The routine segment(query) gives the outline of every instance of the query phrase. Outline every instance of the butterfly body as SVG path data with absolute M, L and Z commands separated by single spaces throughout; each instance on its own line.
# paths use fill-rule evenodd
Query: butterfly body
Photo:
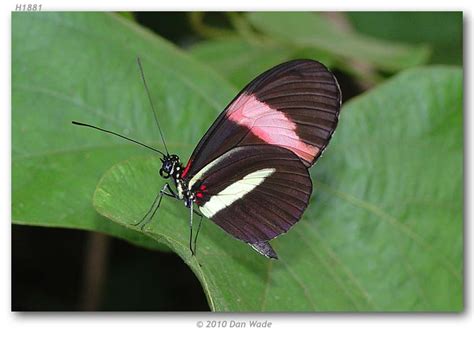
M 189 208 L 192 204 L 191 202 L 195 200 L 195 196 L 190 190 L 187 183 L 182 178 L 183 166 L 178 155 L 172 154 L 174 155 L 166 155 L 161 159 L 162 163 L 159 173 L 162 178 L 167 179 L 172 178 L 176 191 L 171 190 L 171 192 L 174 196 L 173 197 L 184 201 L 185 206 Z

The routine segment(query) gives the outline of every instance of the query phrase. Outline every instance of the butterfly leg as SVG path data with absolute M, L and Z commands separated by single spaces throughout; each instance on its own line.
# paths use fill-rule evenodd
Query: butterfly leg
M 163 196 L 173 197 L 174 198 L 178 198 L 176 194 L 170 187 L 168 183 L 166 183 L 157 195 L 155 199 L 150 208 L 144 216 L 139 222 L 132 224 L 132 226 L 136 226 L 141 225 L 141 230 L 143 230 L 144 226 L 148 224 L 152 219 L 159 208 L 162 200 Z
M 196 234 L 194 237 L 193 244 L 194 249 L 190 251 L 194 252 L 195 255 L 197 251 L 197 240 L 201 227 L 203 216 L 199 211 L 194 210 L 192 211 L 200 217 L 200 218 L 197 229 Z M 191 237 L 190 240 L 191 242 Z M 190 244 L 191 246 L 191 243 Z
M 196 254 L 196 244 L 198 235 L 200 230 L 203 217 L 203 215 L 198 211 L 194 210 L 193 204 L 194 205 L 192 200 L 190 200 L 190 228 L 189 247 L 191 252 L 194 257 Z M 196 234 L 194 237 L 194 241 L 193 238 L 193 214 L 197 214 L 200 218 Z
M 194 201 L 190 200 L 190 231 L 189 244 L 189 248 L 193 257 L 195 254 L 195 253 L 192 246 L 193 230 L 193 217 L 194 211 L 193 206 L 193 202 Z

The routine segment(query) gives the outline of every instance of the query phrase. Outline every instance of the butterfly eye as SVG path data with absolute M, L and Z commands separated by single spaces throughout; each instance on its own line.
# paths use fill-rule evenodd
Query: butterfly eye
M 167 173 L 171 173 L 170 172 L 172 168 L 172 163 L 168 161 L 164 162 L 164 163 L 162 167 L 162 170 Z

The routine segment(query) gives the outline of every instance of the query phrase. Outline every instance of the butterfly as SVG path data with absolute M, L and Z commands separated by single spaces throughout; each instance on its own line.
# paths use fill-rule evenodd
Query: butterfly
M 299 221 L 308 205 L 312 191 L 312 182 L 308 170 L 324 152 L 338 124 L 342 94 L 336 78 L 322 63 L 310 59 L 288 61 L 271 68 L 254 79 L 233 99 L 217 118 L 199 142 L 184 166 L 178 155 L 169 153 L 156 115 L 140 60 L 137 59 L 141 74 L 164 146 L 164 152 L 114 132 L 88 124 L 72 121 L 76 125 L 94 128 L 126 139 L 160 153 L 162 165 L 158 174 L 165 179 L 171 179 L 172 185 L 166 183 L 157 195 L 149 210 L 141 220 L 133 225 L 144 227 L 148 224 L 160 207 L 163 196 L 169 197 L 184 201 L 185 206 L 190 209 L 190 232 L 189 247 L 193 256 L 196 251 L 196 243 L 203 216 L 212 221 L 233 237 L 247 243 L 259 253 L 269 258 L 278 258 L 269 241 L 286 232 Z M 201 217 L 193 240 L 193 214 Z

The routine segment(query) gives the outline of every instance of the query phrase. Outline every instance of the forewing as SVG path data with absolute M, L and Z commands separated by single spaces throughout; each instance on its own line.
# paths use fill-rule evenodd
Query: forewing
M 201 140 L 191 156 L 186 168 L 185 176 L 191 177 L 207 164 L 235 147 L 245 145 L 270 144 L 288 149 L 298 156 L 307 167 L 311 166 L 321 154 L 327 145 L 337 125 L 341 101 L 341 94 L 338 83 L 332 73 L 323 65 L 317 61 L 307 60 L 296 60 L 281 64 L 260 75 L 244 88 L 220 115 Z
M 289 230 L 301 217 L 308 204 L 312 189 L 312 185 L 307 168 L 295 154 L 283 148 L 265 145 L 253 145 L 234 148 L 206 166 L 188 182 L 190 190 L 195 193 L 197 204 L 201 212 L 230 234 L 235 237 L 248 243 L 258 243 L 267 241 Z

